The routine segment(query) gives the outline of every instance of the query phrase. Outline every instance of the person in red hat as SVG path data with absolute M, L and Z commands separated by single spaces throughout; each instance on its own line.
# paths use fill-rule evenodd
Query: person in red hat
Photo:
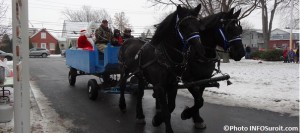
M 91 43 L 88 39 L 89 36 L 87 32 L 85 31 L 87 30 L 81 30 L 80 32 L 80 36 L 77 41 L 78 47 L 79 48 L 81 48 L 85 50 L 93 50 L 93 47 Z

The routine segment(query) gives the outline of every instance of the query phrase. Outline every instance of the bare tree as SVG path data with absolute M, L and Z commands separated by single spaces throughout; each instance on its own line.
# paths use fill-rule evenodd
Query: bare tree
M 253 10 L 255 10 L 258 4 L 259 0 L 148 0 L 151 1 L 153 4 L 153 6 L 162 6 L 179 5 L 179 4 L 189 8 L 195 7 L 196 5 L 201 4 L 202 6 L 200 14 L 201 17 L 203 17 L 217 13 L 221 11 L 222 11 L 226 12 L 230 10 L 230 8 L 234 7 L 238 8 L 242 8 L 242 12 L 239 18 L 240 19 L 247 17 Z
M 299 28 L 299 0 L 286 0 L 288 1 L 284 1 L 279 7 L 279 13 L 281 17 L 280 22 L 281 27 L 292 28 Z M 293 13 L 291 13 L 291 7 L 292 9 L 291 5 L 293 4 L 294 6 Z M 293 27 L 289 27 L 291 26 L 290 23 L 290 22 L 293 21 Z M 294 20 L 289 20 L 291 19 L 291 15 L 293 15 Z M 293 3 L 290 2 L 295 2 Z
M 2 25 L 1 22 L 3 22 L 5 18 L 5 17 L 8 7 L 5 3 L 4 0 L 1 0 L 0 3 L 0 36 L 2 36 L 6 33 L 7 29 L 7 26 Z
M 284 1 L 285 0 L 260 0 L 260 4 L 259 7 L 261 8 L 262 14 L 262 28 L 264 40 L 264 46 L 262 46 L 266 49 L 268 49 L 268 45 L 270 40 L 271 30 L 272 30 L 273 22 L 276 11 L 281 3 L 282 5 Z
M 104 9 L 98 10 L 94 10 L 89 6 L 82 6 L 82 9 L 80 10 L 73 10 L 67 9 L 62 12 L 62 13 L 66 18 L 68 21 L 79 22 L 89 22 L 93 21 L 96 22 L 100 22 L 104 19 L 108 20 L 109 22 L 113 22 L 110 20 L 112 20 L 110 16 L 106 10 Z
M 121 13 L 115 13 L 114 18 L 114 24 L 118 30 L 119 29 L 121 32 L 122 34 L 125 29 L 126 28 L 127 28 L 131 27 L 129 23 L 128 17 L 127 19 L 124 12 L 119 12 Z

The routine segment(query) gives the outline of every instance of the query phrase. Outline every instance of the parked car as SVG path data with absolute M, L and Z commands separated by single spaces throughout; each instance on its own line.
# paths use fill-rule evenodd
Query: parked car
M 7 53 L 1 50 L 0 51 L 0 55 L 3 57 L 7 58 L 8 61 L 11 61 L 13 58 L 13 54 L 11 53 Z
M 50 51 L 48 49 L 44 48 L 34 48 L 30 49 L 29 57 L 30 55 L 30 57 L 35 56 L 40 56 L 44 58 L 48 57 L 50 55 Z

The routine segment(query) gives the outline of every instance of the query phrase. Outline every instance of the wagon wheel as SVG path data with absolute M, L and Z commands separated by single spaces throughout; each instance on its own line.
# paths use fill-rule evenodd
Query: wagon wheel
M 94 79 L 90 79 L 88 82 L 88 93 L 89 99 L 93 100 L 97 100 L 96 99 L 98 96 L 98 89 L 100 88 L 99 85 L 98 85 L 96 80 Z
M 70 68 L 69 74 L 68 75 L 68 79 L 70 86 L 74 86 L 76 81 L 77 70 L 74 68 Z

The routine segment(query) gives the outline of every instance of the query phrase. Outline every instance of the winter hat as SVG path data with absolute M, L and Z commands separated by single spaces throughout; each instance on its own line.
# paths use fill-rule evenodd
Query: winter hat
M 80 33 L 80 35 L 85 35 L 86 31 L 87 30 L 81 30 Z
M 109 22 L 105 19 L 101 21 L 103 22 L 101 23 L 107 23 Z

